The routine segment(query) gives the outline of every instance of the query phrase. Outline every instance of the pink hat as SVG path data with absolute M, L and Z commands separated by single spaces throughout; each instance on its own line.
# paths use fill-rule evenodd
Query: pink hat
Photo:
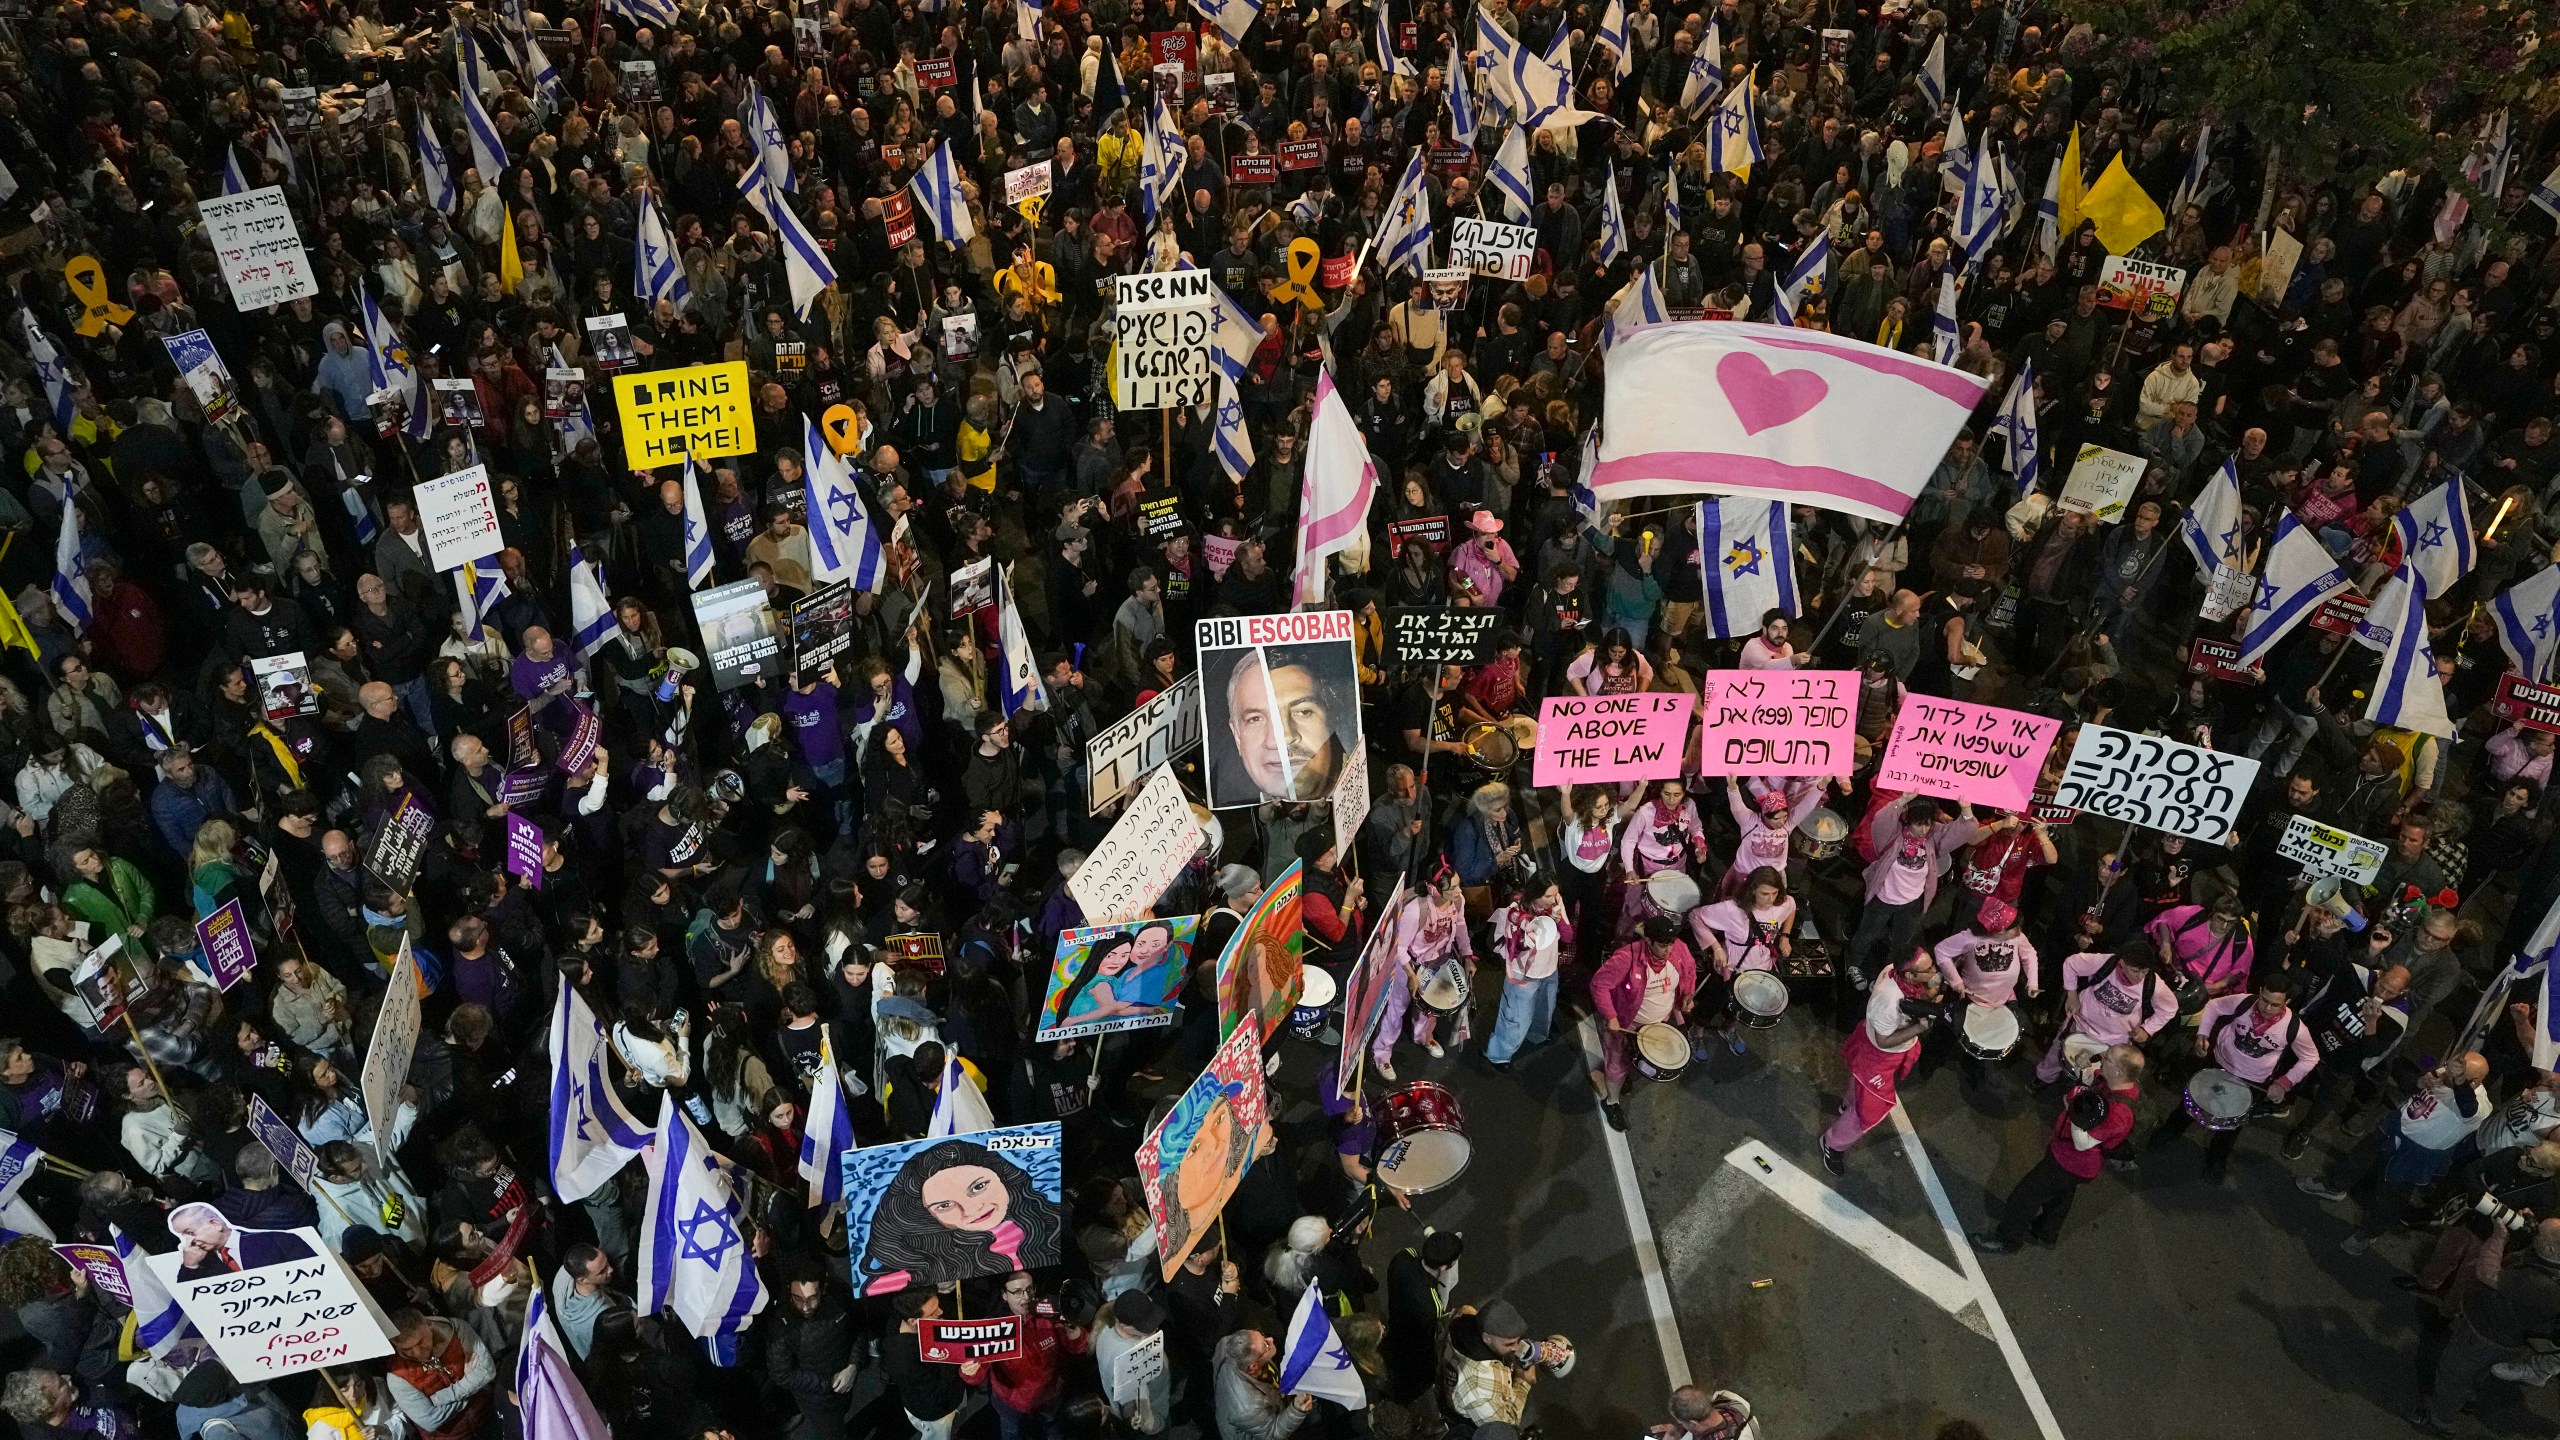
M 1470 517 L 1468 522 L 1469 528 L 1480 534 L 1490 535 L 1499 533 L 1503 528 L 1503 521 L 1486 509 L 1478 509 Z
M 2007 930 L 2018 922 L 2018 911 L 2014 905 L 1995 899 L 1986 899 L 1979 907 L 1974 929 L 1979 933 L 1995 933 Z

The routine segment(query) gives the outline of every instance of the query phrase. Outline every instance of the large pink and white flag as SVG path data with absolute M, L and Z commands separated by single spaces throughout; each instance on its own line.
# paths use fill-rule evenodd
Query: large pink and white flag
M 1305 459 L 1300 500 L 1300 548 L 1294 576 L 1293 604 L 1299 608 L 1320 602 L 1324 589 L 1325 557 L 1350 548 L 1363 537 L 1367 514 L 1377 491 L 1377 472 L 1350 410 L 1334 385 L 1329 370 L 1320 371 Z
M 1621 336 L 1607 354 L 1608 387 L 1594 493 L 1601 502 L 1641 496 L 1732 494 L 1816 506 L 1888 522 L 1901 521 L 1988 387 L 1982 378 L 1914 356 L 1823 332 L 1721 321 L 1648 326 Z

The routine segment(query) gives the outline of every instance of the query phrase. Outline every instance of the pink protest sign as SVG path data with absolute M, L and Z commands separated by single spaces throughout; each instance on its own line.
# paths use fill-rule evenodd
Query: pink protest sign
M 1943 797 L 2011 810 L 2023 809 L 2032 803 L 2042 764 L 2061 727 L 2059 721 L 1989 706 L 1913 694 L 1905 697 L 1874 783 L 1894 790 Z
M 1854 737 L 1861 679 L 1859 671 L 1800 671 L 1776 670 L 1712 670 L 1705 678 L 1700 714 L 1699 774 L 1847 776 L 1855 769 Z
M 1541 786 L 1669 777 L 1681 772 L 1685 738 L 1694 701 L 1689 694 L 1641 693 L 1597 696 L 1553 696 L 1543 699 L 1532 783 Z

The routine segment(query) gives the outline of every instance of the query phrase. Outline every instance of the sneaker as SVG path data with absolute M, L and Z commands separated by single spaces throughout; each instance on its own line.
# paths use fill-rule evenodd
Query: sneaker
M 2499 1362 L 2492 1366 L 2492 1374 L 2502 1380 L 2538 1388 L 2546 1386 L 2552 1375 L 2536 1363 L 2528 1362 Z
M 1833 1150 L 1824 1145 L 1821 1149 L 1822 1162 L 1826 1170 L 1835 1176 L 1845 1176 L 1845 1156 L 1843 1152 Z
M 2428 1435 L 2444 1437 L 2451 1437 L 2458 1434 L 2452 1427 L 2438 1423 L 2424 1409 L 2407 1412 L 2404 1418 L 2412 1427 Z
M 2019 1246 L 1994 1232 L 1970 1232 L 1969 1239 L 1977 1250 L 1994 1254 L 2014 1253 Z
M 1727 1035 L 1727 1044 L 1731 1053 L 1735 1055 L 1741 1055 L 1746 1053 L 1746 1046 L 1744 1037 L 1739 1027 L 1729 1031 Z
M 2340 1201 L 2348 1198 L 2347 1192 L 2330 1184 L 2316 1175 L 2300 1177 L 2295 1185 L 2300 1192 L 2328 1201 Z
M 2308 1135 L 2297 1135 L 2286 1138 L 2281 1148 L 2282 1155 L 2288 1159 L 2299 1159 L 2306 1153 L 2309 1141 Z
M 2107 1169 L 2120 1175 L 2128 1175 L 2138 1173 L 2140 1169 L 2140 1163 L 2137 1158 L 2129 1156 L 2110 1156 L 2104 1162 Z
M 1445 1050 L 1439 1043 L 1425 1043 L 1424 1050 L 1434 1059 L 1444 1058 Z
M 2340 1249 L 2345 1253 L 2351 1255 L 2363 1255 L 2369 1248 L 2370 1242 L 2361 1232 L 2350 1232 L 2340 1243 Z
M 1374 1068 L 1379 1077 L 1391 1083 L 1398 1080 L 1397 1074 L 1390 1064 L 1384 1061 L 1375 1062 Z
M 1606 1122 L 1615 1130 L 1622 1133 L 1627 1132 L 1628 1124 L 1622 1103 L 1615 1101 L 1604 1101 L 1601 1106 Z
M 1277 1075 L 1282 1068 L 1283 1056 L 1276 1051 L 1266 1060 L 1265 1071 L 1266 1079 Z

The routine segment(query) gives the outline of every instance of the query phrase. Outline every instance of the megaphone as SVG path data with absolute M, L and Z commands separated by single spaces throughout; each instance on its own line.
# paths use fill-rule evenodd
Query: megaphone
M 692 652 L 682 647 L 669 646 L 666 651 L 656 697 L 661 703 L 675 700 L 686 673 L 702 668 L 702 660 Z
M 2361 932 L 2365 926 L 2365 917 L 2342 893 L 2343 887 L 2342 881 L 2335 877 L 2324 877 L 2311 885 L 2306 895 L 2306 905 L 2313 909 L 2324 909 L 2344 922 L 2351 931 Z

